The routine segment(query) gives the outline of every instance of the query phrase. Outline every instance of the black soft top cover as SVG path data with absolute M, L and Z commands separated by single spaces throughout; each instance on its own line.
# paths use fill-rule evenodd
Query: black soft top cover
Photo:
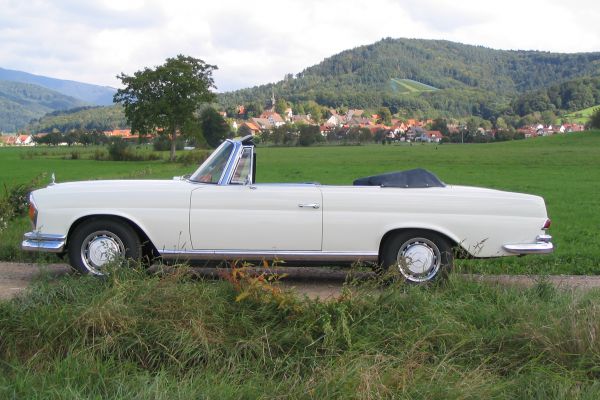
M 432 173 L 424 169 L 419 168 L 409 170 L 389 173 L 362 178 L 356 179 L 352 184 L 356 186 L 374 186 L 389 187 L 412 188 L 445 187 L 445 184 L 441 181 Z

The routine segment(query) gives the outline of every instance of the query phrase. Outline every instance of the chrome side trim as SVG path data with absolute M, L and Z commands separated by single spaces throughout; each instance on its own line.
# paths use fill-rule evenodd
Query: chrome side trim
M 378 261 L 378 252 L 332 252 L 310 251 L 258 251 L 236 250 L 162 250 L 160 252 L 162 257 L 166 259 L 212 260 L 260 260 L 265 259 L 267 260 L 276 259 L 295 261 Z
M 43 234 L 39 232 L 26 232 L 24 235 L 21 247 L 23 251 L 34 251 L 58 253 L 63 252 L 66 244 L 66 235 L 50 234 Z
M 517 254 L 545 254 L 552 253 L 554 248 L 552 243 L 548 241 L 539 241 L 535 243 L 515 244 L 507 244 L 503 246 L 504 250 L 510 253 Z

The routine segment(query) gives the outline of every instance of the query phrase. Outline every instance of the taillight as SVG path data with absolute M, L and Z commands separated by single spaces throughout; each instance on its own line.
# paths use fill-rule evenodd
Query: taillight
M 542 228 L 542 229 L 546 230 L 544 229 L 549 229 L 551 225 L 551 221 L 548 217 L 545 222 Z
M 34 230 L 35 230 L 37 222 L 37 218 L 38 212 L 32 197 L 30 195 L 29 202 L 29 209 L 28 213 Z

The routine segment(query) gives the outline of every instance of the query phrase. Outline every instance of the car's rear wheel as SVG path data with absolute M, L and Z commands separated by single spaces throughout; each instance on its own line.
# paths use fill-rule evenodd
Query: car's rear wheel
M 446 278 L 452 267 L 453 261 L 452 247 L 448 240 L 433 232 L 418 230 L 411 230 L 398 233 L 386 241 L 382 251 L 382 265 L 384 272 L 395 267 L 407 282 L 416 283 L 424 283 Z
M 103 270 L 107 264 L 119 258 L 136 260 L 140 259 L 142 249 L 138 235 L 128 224 L 109 219 L 98 219 L 85 222 L 75 228 L 68 241 L 68 253 L 71 266 L 83 274 L 104 275 Z

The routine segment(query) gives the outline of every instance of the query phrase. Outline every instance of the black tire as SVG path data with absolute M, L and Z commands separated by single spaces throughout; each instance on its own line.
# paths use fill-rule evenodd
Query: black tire
M 408 230 L 396 234 L 387 240 L 383 247 L 381 256 L 383 271 L 387 271 L 392 267 L 396 268 L 406 281 L 412 283 L 425 283 L 447 278 L 453 264 L 453 254 L 451 244 L 444 238 L 434 232 L 419 230 Z
M 71 266 L 82 274 L 103 275 L 102 268 L 105 264 L 114 259 L 120 257 L 127 259 L 139 260 L 142 253 L 140 239 L 137 234 L 128 224 L 111 219 L 95 219 L 83 223 L 75 228 L 68 240 L 68 253 Z

